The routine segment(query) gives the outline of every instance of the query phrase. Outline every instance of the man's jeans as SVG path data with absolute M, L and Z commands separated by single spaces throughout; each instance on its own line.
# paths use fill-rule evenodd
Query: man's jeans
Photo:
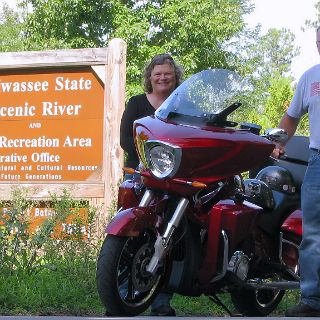
M 301 280 L 300 284 L 301 292 L 301 301 L 314 308 L 320 310 L 320 153 L 312 150 L 310 150 L 310 156 L 309 163 L 303 183 L 302 188 L 302 208 L 303 216 L 302 220 L 303 234 L 303 239 L 300 248 L 300 268 Z

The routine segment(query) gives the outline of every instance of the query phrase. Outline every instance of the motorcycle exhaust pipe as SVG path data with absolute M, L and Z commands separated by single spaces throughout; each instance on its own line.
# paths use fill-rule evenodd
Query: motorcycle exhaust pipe
M 230 280 L 237 286 L 248 289 L 255 290 L 269 289 L 270 290 L 288 290 L 299 289 L 300 287 L 300 282 L 298 281 L 272 281 L 264 279 L 256 278 L 257 279 L 252 279 L 242 280 L 233 273 L 229 271 L 228 275 Z
M 297 281 L 271 281 L 260 279 L 249 279 L 244 283 L 253 289 L 261 290 L 262 289 L 273 289 L 284 290 L 299 289 L 301 284 Z

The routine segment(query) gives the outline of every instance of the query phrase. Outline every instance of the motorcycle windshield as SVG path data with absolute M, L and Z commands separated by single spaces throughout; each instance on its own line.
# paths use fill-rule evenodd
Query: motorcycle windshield
M 215 126 L 224 125 L 228 115 L 238 108 L 244 100 L 244 96 L 247 95 L 248 85 L 237 73 L 223 69 L 212 69 L 205 70 L 192 76 L 181 84 L 163 103 L 154 114 L 159 118 L 166 121 L 172 121 L 178 124 L 187 124 L 195 126 L 211 125 Z

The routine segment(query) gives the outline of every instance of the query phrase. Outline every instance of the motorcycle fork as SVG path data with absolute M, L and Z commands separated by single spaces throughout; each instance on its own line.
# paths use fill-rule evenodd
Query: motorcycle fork
M 147 207 L 150 203 L 154 196 L 153 192 L 151 190 L 147 189 L 144 194 L 141 200 L 140 199 L 139 207 Z
M 158 236 L 154 245 L 155 250 L 150 262 L 147 266 L 146 271 L 154 275 L 157 271 L 167 251 L 168 245 L 171 239 L 174 230 L 178 227 L 182 217 L 189 203 L 189 200 L 185 198 L 181 198 L 179 201 L 177 206 L 175 210 L 162 235 Z M 146 190 L 146 191 L 140 202 L 139 206 L 148 206 L 153 198 L 153 192 L 150 190 Z

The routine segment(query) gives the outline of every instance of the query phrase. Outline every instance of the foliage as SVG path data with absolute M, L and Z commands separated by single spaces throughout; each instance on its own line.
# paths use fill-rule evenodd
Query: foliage
M 272 78 L 271 77 L 270 86 L 267 91 L 267 96 L 266 100 L 265 105 L 254 108 L 249 109 L 245 114 L 247 121 L 258 124 L 264 129 L 273 128 L 278 126 L 282 116 L 284 115 L 292 99 L 294 93 L 294 89 L 291 83 L 292 79 L 289 77 L 283 77 L 279 74 Z M 301 119 L 296 134 L 301 135 L 309 135 L 308 120 L 307 115 Z
M 66 48 L 97 47 L 105 46 L 105 36 L 110 34 L 112 27 L 112 9 L 110 1 L 96 0 L 50 0 L 46 1 L 38 0 L 24 0 L 19 2 L 25 9 L 31 6 L 31 10 L 26 17 L 26 48 L 30 50 Z
M 59 199 L 56 195 L 52 195 L 52 199 L 49 204 L 53 210 L 54 214 L 46 219 L 43 223 L 34 230 L 30 228 L 33 217 L 29 214 L 33 208 L 42 205 L 37 202 L 27 200 L 28 190 L 20 187 L 12 190 L 12 199 L 9 201 L 2 201 L 1 205 L 3 212 L 0 216 L 0 269 L 2 273 L 12 275 L 18 272 L 24 272 L 28 274 L 38 273 L 42 268 L 56 269 L 55 265 L 56 261 L 62 259 L 67 263 L 71 258 L 73 262 L 79 259 L 85 262 L 89 259 L 87 248 L 94 245 L 94 241 L 90 239 L 90 233 L 93 226 L 93 221 L 96 211 L 86 203 L 72 200 L 68 191 L 64 190 L 63 194 Z M 89 214 L 84 218 L 79 215 L 77 209 L 84 206 Z M 84 225 L 87 226 L 87 230 L 83 231 Z
M 266 93 L 267 93 L 267 98 L 264 106 L 258 106 L 249 110 L 250 111 L 246 114 L 249 122 L 255 123 L 260 125 L 264 129 L 272 128 L 277 127 L 282 117 L 286 111 L 293 96 L 293 90 L 291 84 L 291 78 L 282 77 L 278 75 L 271 79 L 270 86 Z
M 4 52 L 5 51 L 9 52 L 12 51 L 19 51 L 23 50 L 22 39 L 22 23 L 20 22 L 20 18 L 19 14 L 12 9 L 5 3 L 2 6 L 2 10 L 0 13 L 0 51 Z
M 250 12 L 252 8 L 248 0 L 221 0 L 213 2 L 202 0 L 193 1 L 187 0 L 131 1 L 124 1 L 112 0 L 108 1 L 78 0 L 49 0 L 45 2 L 38 0 L 23 0 L 24 6 L 31 5 L 32 10 L 28 15 L 26 21 L 26 44 L 28 49 L 93 47 L 105 46 L 110 38 L 119 37 L 124 39 L 128 45 L 128 69 L 127 78 L 130 85 L 129 91 L 135 91 L 140 90 L 141 72 L 145 64 L 154 54 L 162 52 L 169 52 L 178 59 L 185 68 L 187 75 L 209 67 L 230 67 L 231 54 L 224 44 L 245 28 L 244 15 Z
M 263 110 L 258 110 L 257 118 L 257 122 L 264 128 L 268 128 L 277 127 L 279 123 L 280 119 L 286 111 L 293 96 L 293 91 L 291 87 L 291 79 L 282 77 L 278 75 L 271 79 L 270 87 L 267 92 L 268 96 Z
M 320 20 L 320 1 L 318 0 L 317 1 L 314 6 L 315 10 L 314 11 L 316 15 L 316 16 L 315 20 L 309 20 L 311 19 L 306 20 L 306 24 L 305 22 L 306 27 L 312 28 L 316 30 L 319 26 Z
M 295 37 L 293 33 L 288 29 L 279 29 L 271 28 L 265 35 L 261 36 L 258 42 L 253 46 L 252 50 L 260 53 L 260 59 L 259 57 L 260 64 L 256 71 L 259 74 L 264 77 L 271 77 L 279 75 L 284 76 L 289 73 L 291 63 L 293 58 L 299 54 L 299 49 L 295 47 L 294 43 Z
M 259 118 L 259 113 L 267 114 L 268 110 L 267 101 L 269 99 L 271 87 L 281 79 L 288 84 L 287 90 L 294 80 L 290 75 L 290 66 L 293 58 L 298 55 L 299 49 L 294 46 L 294 36 L 289 30 L 285 29 L 278 30 L 276 29 L 270 29 L 266 34 L 261 36 L 258 34 L 255 41 L 245 48 L 244 49 L 243 55 L 250 58 L 251 63 L 248 63 L 247 69 L 247 73 L 254 89 L 248 100 L 247 104 L 249 108 L 248 112 L 255 111 L 251 108 L 256 108 L 259 112 L 255 115 Z M 279 112 L 277 124 L 278 125 L 281 115 Z
M 187 76 L 207 68 L 226 68 L 235 69 L 244 74 L 253 74 L 257 88 L 254 102 L 265 99 L 264 92 L 268 87 L 268 81 L 275 71 L 287 72 L 291 59 L 298 53 L 293 45 L 294 37 L 287 29 L 280 30 L 272 29 L 264 36 L 260 36 L 260 27 L 253 29 L 248 29 L 243 18 L 252 11 L 253 7 L 250 0 L 221 0 L 217 1 L 195 0 L 155 0 L 145 1 L 123 0 L 111 0 L 107 1 L 97 0 L 46 0 L 19 0 L 25 11 L 30 8 L 25 20 L 25 47 L 29 50 L 65 48 L 94 47 L 106 46 L 110 39 L 116 37 L 123 38 L 127 44 L 127 95 L 130 96 L 142 91 L 141 82 L 141 73 L 147 61 L 154 55 L 161 52 L 170 52 L 183 66 Z

